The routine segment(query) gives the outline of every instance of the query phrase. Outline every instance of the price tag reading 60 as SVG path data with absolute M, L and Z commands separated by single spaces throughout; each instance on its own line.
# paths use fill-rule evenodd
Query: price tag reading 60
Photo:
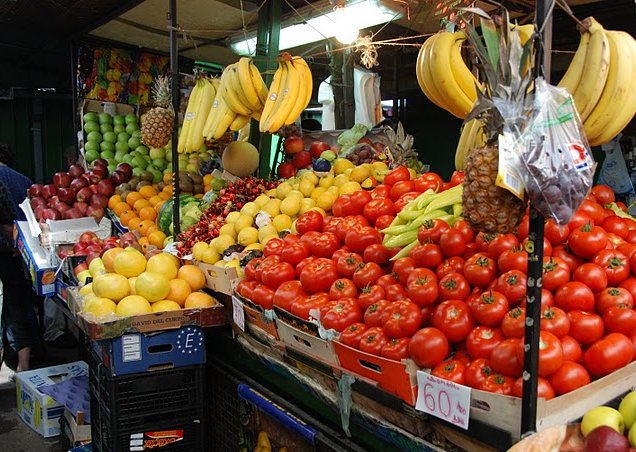
M 434 376 L 428 373 L 417 371 L 418 389 L 418 395 L 416 405 L 416 409 L 427 413 L 468 430 L 469 418 L 471 389 L 469 387 L 457 384 Z

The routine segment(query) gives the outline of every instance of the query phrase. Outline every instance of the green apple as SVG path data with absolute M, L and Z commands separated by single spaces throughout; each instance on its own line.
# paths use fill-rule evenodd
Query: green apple
M 139 176 L 143 170 L 142 168 L 138 167 L 133 167 L 132 174 L 133 172 L 133 176 Z
M 140 145 L 135 148 L 136 152 L 137 150 L 140 154 L 145 155 L 149 155 L 149 148 L 145 146 L 141 145 Z
M 126 124 L 137 124 L 138 121 L 138 117 L 134 114 L 130 113 L 126 115 L 124 119 Z
M 150 156 L 146 155 L 142 155 L 142 156 L 146 161 L 149 165 L 151 163 L 151 159 Z
M 125 142 L 117 141 L 115 144 L 115 152 L 123 153 L 127 153 L 129 150 L 128 144 Z
M 169 151 L 165 153 L 165 158 L 167 162 L 171 163 L 172 161 L 172 153 L 173 152 Z
M 152 160 L 153 167 L 154 165 L 157 169 L 162 170 L 166 167 L 167 163 L 167 162 L 165 159 L 161 158 L 156 158 Z
M 165 150 L 161 148 L 150 148 L 149 154 L 152 160 L 153 159 L 163 159 L 165 155 Z
M 131 137 L 129 134 L 124 131 L 117 133 L 117 141 L 127 143 L 128 141 Z
M 199 169 L 197 164 L 189 163 L 186 166 L 186 170 L 187 172 L 191 172 L 198 173 Z
M 100 147 L 101 151 L 109 151 L 114 153 L 115 149 L 114 143 L 106 141 L 102 141 L 100 144 Z
M 125 154 L 123 158 L 123 162 L 130 164 L 132 167 L 132 162 L 134 158 L 135 157 L 130 154 Z
M 88 163 L 91 163 L 100 157 L 98 152 L 95 150 L 88 150 L 85 152 L 85 156 Z
M 163 173 L 161 171 L 157 170 L 153 171 L 152 170 L 153 178 L 153 183 L 155 183 L 157 184 L 161 182 L 163 177 Z
M 628 438 L 630 445 L 632 448 L 636 447 L 636 423 L 632 425 L 632 426 L 629 430 L 628 434 Z
M 114 154 L 114 158 L 117 163 L 122 163 L 124 160 L 124 156 L 127 154 L 124 152 L 117 152 Z
M 103 150 L 100 154 L 100 157 L 107 160 L 112 159 L 114 159 L 114 154 L 112 151 L 108 150 L 104 151 Z
M 102 142 L 102 134 L 98 131 L 92 131 L 87 134 L 87 141 L 91 141 L 99 143 Z
M 142 157 L 140 156 L 136 156 L 138 157 L 134 157 L 132 161 L 132 166 L 135 167 L 139 168 L 142 170 L 144 170 L 146 168 L 147 164 L 146 160 Z
M 115 144 L 113 143 L 117 142 L 117 136 L 114 132 L 110 131 L 104 132 L 102 130 L 103 136 L 103 140 Z
M 100 124 L 100 131 L 103 135 L 104 134 L 108 132 L 112 132 L 113 130 L 113 126 L 110 124 L 106 123 L 104 124 Z
M 141 142 L 139 138 L 132 136 L 129 138 L 128 143 L 129 148 L 134 150 L 135 149 L 141 145 Z
M 140 130 L 136 130 L 131 133 L 131 135 L 132 137 L 139 138 L 141 137 L 141 133 Z
M 115 124 L 113 128 L 113 131 L 118 134 L 120 133 L 125 132 L 125 125 L 119 124 Z
M 99 113 L 98 116 L 98 120 L 100 124 L 112 124 L 112 117 L 110 114 L 106 113 Z
M 151 173 L 157 171 L 157 169 L 154 165 L 150 164 L 149 163 L 146 167 L 146 171 Z
M 632 427 L 636 422 L 636 391 L 632 391 L 626 395 L 621 402 L 618 409 L 621 414 L 623 418 L 626 429 L 633 430 Z
M 131 134 L 134 132 L 139 130 L 137 124 L 130 124 L 126 125 L 126 132 L 130 134 Z
M 597 427 L 605 425 L 611 427 L 619 433 L 623 434 L 625 425 L 622 414 L 617 410 L 613 408 L 605 406 L 601 406 L 590 409 L 583 417 L 581 423 L 581 432 L 585 438 L 588 434 Z
M 94 131 L 99 133 L 100 129 L 100 125 L 95 121 L 89 121 L 84 123 L 84 130 L 87 134 Z
M 167 173 L 171 173 L 173 171 L 172 162 L 169 162 L 164 170 L 164 174 Z
M 113 123 L 116 125 L 125 125 L 125 118 L 121 115 L 115 115 L 113 118 Z
M 100 150 L 99 142 L 93 141 L 87 141 L 84 147 L 85 149 L 85 151 L 90 151 L 99 152 Z
M 98 120 L 97 113 L 93 112 L 88 112 L 84 114 L 83 119 L 85 123 L 88 122 L 97 122 Z

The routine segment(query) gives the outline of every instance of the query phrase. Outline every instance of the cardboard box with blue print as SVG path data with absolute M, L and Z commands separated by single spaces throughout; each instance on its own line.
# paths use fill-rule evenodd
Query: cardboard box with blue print
M 203 329 L 196 326 L 186 326 L 181 328 L 154 334 L 144 334 L 140 333 L 126 334 L 111 340 L 95 341 L 91 342 L 93 349 L 113 376 L 147 372 L 203 364 L 205 360 L 205 342 Z
M 55 294 L 55 279 L 56 267 L 51 260 L 51 255 L 46 249 L 41 246 L 39 241 L 30 234 L 29 227 L 26 221 L 16 221 L 14 229 L 14 241 L 16 249 L 20 252 L 31 280 L 34 291 L 39 295 L 45 296 Z
M 72 377 L 88 375 L 88 366 L 83 360 L 66 364 L 17 373 L 16 378 L 17 408 L 19 417 L 34 430 L 45 437 L 56 436 L 60 434 L 60 418 L 64 412 L 64 406 L 56 401 L 51 397 L 41 392 L 39 388 L 55 384 Z

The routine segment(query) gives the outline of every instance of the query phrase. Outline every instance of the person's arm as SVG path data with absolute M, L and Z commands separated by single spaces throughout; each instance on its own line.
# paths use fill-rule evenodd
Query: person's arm
M 1 226 L 0 235 L 1 233 L 0 242 L 0 248 L 12 242 L 13 224 L 14 219 L 16 218 L 12 202 L 10 198 L 8 190 L 4 184 L 0 182 L 0 228 Z

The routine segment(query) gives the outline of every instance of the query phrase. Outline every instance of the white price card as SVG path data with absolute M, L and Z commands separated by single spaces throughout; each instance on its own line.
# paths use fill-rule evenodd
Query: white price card
M 468 429 L 471 393 L 471 388 L 442 379 L 422 371 L 417 371 L 418 393 L 415 409 L 419 410 L 439 418 L 464 429 Z
M 245 320 L 243 303 L 235 296 L 232 296 L 233 314 L 233 320 L 236 325 L 243 331 L 245 331 Z

